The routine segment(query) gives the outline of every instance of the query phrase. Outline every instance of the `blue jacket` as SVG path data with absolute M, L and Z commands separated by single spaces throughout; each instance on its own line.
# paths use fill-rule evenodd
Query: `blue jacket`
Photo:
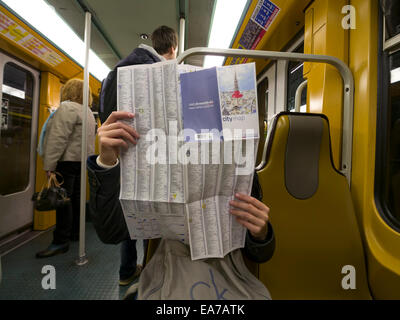
M 108 74 L 107 78 L 103 80 L 101 89 L 99 105 L 99 116 L 102 124 L 104 123 L 108 117 L 112 112 L 117 110 L 117 68 L 131 65 L 146 64 L 150 64 L 162 61 L 159 55 L 155 52 L 153 48 L 149 47 L 148 46 L 149 50 L 140 47 L 133 50 L 131 54 L 124 59 L 117 63 L 114 69 Z M 151 49 L 154 53 L 150 52 Z

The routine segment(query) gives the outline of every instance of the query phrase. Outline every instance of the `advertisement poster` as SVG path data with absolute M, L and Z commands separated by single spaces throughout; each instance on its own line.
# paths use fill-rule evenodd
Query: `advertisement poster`
M 271 25 L 280 11 L 280 8 L 275 5 L 272 1 L 266 0 L 259 0 L 257 5 L 253 12 L 252 16 L 248 22 L 246 27 L 239 41 L 238 48 L 241 49 L 254 50 L 260 42 Z M 245 58 L 235 58 L 231 60 L 231 65 L 242 63 L 244 63 L 249 59 Z
M 17 24 L 14 20 L 9 17 L 2 12 L 0 12 L 0 31 L 4 36 L 13 41 L 46 62 L 50 65 L 54 67 L 58 65 L 65 60 L 51 48 L 31 34 L 21 26 Z

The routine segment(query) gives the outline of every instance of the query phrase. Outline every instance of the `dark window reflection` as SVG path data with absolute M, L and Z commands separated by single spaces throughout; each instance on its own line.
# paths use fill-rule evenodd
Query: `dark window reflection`
M 400 33 L 400 1 L 398 0 L 381 0 L 381 3 L 382 9 L 384 13 L 385 18 L 386 40 L 395 36 Z
M 30 157 L 33 95 L 33 87 L 34 83 L 32 74 L 13 63 L 7 63 L 4 67 L 3 84 L 1 88 L 2 93 L 1 110 L 0 153 L 0 195 L 6 195 L 11 194 L 25 190 L 28 186 L 29 182 Z
M 288 67 L 288 73 L 287 96 L 287 111 L 295 111 L 295 98 L 297 89 L 305 80 L 303 76 L 303 68 L 304 64 L 301 62 L 290 61 Z M 305 88 L 302 93 L 301 102 L 301 106 L 306 105 L 307 101 L 307 88 Z M 304 45 L 302 45 L 293 52 L 304 53 Z
M 390 57 L 390 68 L 391 82 L 389 90 L 388 123 L 387 122 L 388 137 L 387 146 L 388 154 L 386 158 L 387 160 L 385 197 L 387 202 L 388 207 L 392 215 L 400 222 L 400 52 L 397 52 Z

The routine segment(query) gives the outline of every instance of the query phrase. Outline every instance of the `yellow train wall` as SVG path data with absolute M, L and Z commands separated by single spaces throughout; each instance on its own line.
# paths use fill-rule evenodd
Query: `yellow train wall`
M 353 165 L 351 193 L 364 246 L 364 250 L 367 263 L 368 279 L 372 296 L 377 299 L 400 299 L 400 234 L 391 228 L 381 217 L 376 206 L 374 193 L 377 111 L 377 84 L 379 29 L 379 0 L 341 0 L 287 1 L 272 0 L 281 10 L 256 49 L 280 51 L 287 47 L 300 31 L 304 29 L 304 53 L 321 54 L 335 56 L 348 64 L 354 76 L 355 84 L 353 152 Z M 342 82 L 339 74 L 334 68 L 323 64 L 305 63 L 303 71 L 304 77 L 308 79 L 307 102 L 307 112 L 323 113 L 328 116 L 330 122 L 333 154 L 335 166 L 340 168 L 341 151 L 343 106 L 342 101 Z M 342 8 L 350 4 L 355 10 L 355 29 L 343 28 L 342 22 L 348 12 L 343 13 Z M 233 43 L 233 48 L 238 48 L 238 42 L 252 13 L 258 2 L 253 0 Z M 257 60 L 257 72 L 259 76 L 270 61 Z M 230 63 L 231 59 L 227 59 L 226 64 Z

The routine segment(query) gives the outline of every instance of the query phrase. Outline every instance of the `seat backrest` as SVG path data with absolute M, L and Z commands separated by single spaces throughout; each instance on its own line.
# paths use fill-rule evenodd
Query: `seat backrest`
M 266 164 L 258 173 L 263 192 L 263 202 L 270 207 L 270 220 L 274 229 L 276 238 L 276 250 L 270 262 L 260 265 L 259 277 L 270 291 L 273 299 L 370 299 L 363 248 L 350 193 L 346 178 L 335 169 L 332 159 L 328 119 L 324 115 L 316 114 L 281 113 L 275 118 L 267 143 Z M 355 284 L 356 289 L 347 289 L 349 285 Z

